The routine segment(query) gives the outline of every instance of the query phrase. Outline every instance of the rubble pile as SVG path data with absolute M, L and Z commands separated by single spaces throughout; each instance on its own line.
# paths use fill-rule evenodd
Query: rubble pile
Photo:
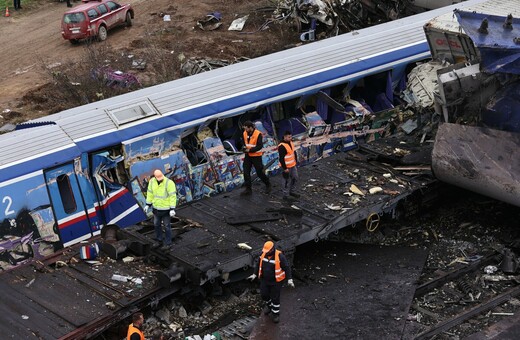
M 455 192 L 452 187 L 448 194 L 440 196 L 435 207 L 422 207 L 421 215 L 404 220 L 390 221 L 383 220 L 378 230 L 371 232 L 362 229 L 348 231 L 337 236 L 336 239 L 388 245 L 398 245 L 423 248 L 429 251 L 429 256 L 418 285 L 423 284 L 461 268 L 475 264 L 491 254 L 497 255 L 492 260 L 478 265 L 476 269 L 443 284 L 414 299 L 407 320 L 406 332 L 412 337 L 447 320 L 496 297 L 520 285 L 520 276 L 518 270 L 518 233 L 516 229 L 515 214 L 508 205 L 465 192 Z M 496 307 L 487 310 L 449 330 L 437 335 L 435 339 L 459 339 L 485 329 L 501 320 L 518 312 L 520 305 L 518 298 L 512 298 Z
M 150 334 L 157 329 L 161 330 L 166 339 L 183 339 L 188 337 L 205 339 L 208 335 L 212 335 L 216 338 L 223 337 L 230 331 L 228 325 L 234 321 L 243 317 L 250 318 L 260 313 L 261 307 L 257 292 L 244 287 L 239 283 L 223 290 L 219 289 L 210 296 L 193 298 L 193 296 L 176 296 L 163 301 L 146 319 L 144 330 L 145 334 Z M 241 336 L 247 335 L 250 331 L 249 327 L 236 327 L 235 331 L 239 332 Z
M 318 29 L 317 38 L 324 38 L 360 29 L 421 12 L 425 10 L 414 5 L 413 1 L 405 0 L 386 0 L 382 1 L 364 0 L 344 1 L 346 0 L 278 0 L 275 17 L 286 19 L 293 18 L 302 31 Z

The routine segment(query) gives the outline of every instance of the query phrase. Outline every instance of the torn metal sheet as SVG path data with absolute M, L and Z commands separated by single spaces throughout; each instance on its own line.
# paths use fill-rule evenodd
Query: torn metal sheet
M 249 16 L 250 15 L 246 15 L 246 16 L 235 19 L 231 24 L 228 29 L 230 31 L 241 31 L 243 28 Z
M 235 58 L 235 60 L 213 59 L 198 58 L 192 57 L 185 61 L 181 66 L 181 72 L 183 76 L 187 76 L 196 74 L 208 71 L 230 65 L 239 62 L 244 61 L 249 59 L 244 57 L 239 58 Z
M 303 40 L 314 40 L 304 35 L 312 32 L 312 37 L 324 38 L 374 25 L 424 11 L 424 8 L 410 4 L 408 0 L 382 0 L 382 1 L 370 0 L 278 0 L 275 16 L 282 18 L 294 18 L 298 24 L 301 32 L 307 32 L 302 35 Z M 315 30 L 319 31 L 315 34 Z
M 437 70 L 444 68 L 449 65 L 447 63 L 435 61 L 429 61 L 431 62 L 424 63 L 417 66 L 408 74 L 408 80 L 406 90 L 403 91 L 402 96 L 407 103 L 416 106 L 426 108 L 432 106 L 434 98 L 433 94 L 437 84 Z
M 520 134 L 486 128 L 445 123 L 439 126 L 432 155 L 432 168 L 436 177 L 445 182 L 515 205 L 520 207 L 520 182 L 518 182 L 520 165 L 520 152 L 518 148 L 520 144 Z
M 485 125 L 491 127 L 506 131 L 516 132 L 520 132 L 520 110 L 518 109 L 520 106 L 520 81 L 507 86 L 495 93 L 495 94 L 488 103 L 485 110 L 482 115 L 482 120 Z
M 501 73 L 520 74 L 520 38 L 517 31 L 520 26 L 520 19 L 517 18 L 491 15 L 471 12 L 459 11 L 455 11 L 458 20 L 464 30 L 472 40 L 479 50 L 481 55 L 481 65 L 486 72 L 493 73 L 497 72 Z

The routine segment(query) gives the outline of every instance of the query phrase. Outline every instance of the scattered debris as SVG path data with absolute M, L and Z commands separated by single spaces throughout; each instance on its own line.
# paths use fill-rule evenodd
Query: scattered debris
M 213 12 L 205 16 L 206 17 L 202 20 L 197 21 L 197 26 L 202 30 L 208 31 L 217 29 L 222 25 L 221 18 L 221 13 L 217 12 Z
M 252 246 L 251 248 L 248 244 L 247 246 L 247 243 L 238 243 L 237 246 L 241 249 L 248 250 L 252 250 Z
M 355 184 L 351 184 L 350 189 L 351 192 L 358 195 L 364 196 L 366 194 L 358 188 Z
M 181 68 L 181 73 L 185 76 L 189 76 L 219 68 L 243 61 L 248 60 L 248 58 L 240 57 L 232 61 L 220 59 L 204 59 L 192 57 L 182 63 Z
M 235 19 L 231 24 L 228 29 L 230 31 L 241 31 L 243 28 L 249 16 L 247 14 L 246 16 Z
M 106 85 L 111 88 L 126 88 L 136 86 L 140 87 L 141 84 L 135 75 L 112 69 L 107 66 L 92 70 L 91 75 L 93 77 L 104 81 Z
M 113 310 L 117 309 L 116 308 L 116 306 L 114 302 L 110 301 L 104 304 L 106 305 L 108 309 Z

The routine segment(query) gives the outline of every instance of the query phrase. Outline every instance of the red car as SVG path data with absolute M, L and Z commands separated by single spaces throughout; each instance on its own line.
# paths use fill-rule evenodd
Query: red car
M 130 4 L 121 5 L 111 0 L 88 1 L 83 0 L 83 3 L 65 12 L 62 21 L 62 35 L 64 39 L 69 40 L 72 44 L 78 43 L 80 39 L 92 38 L 96 37 L 100 41 L 104 41 L 107 37 L 107 31 L 112 28 L 121 25 L 131 26 L 134 16 L 134 12 Z

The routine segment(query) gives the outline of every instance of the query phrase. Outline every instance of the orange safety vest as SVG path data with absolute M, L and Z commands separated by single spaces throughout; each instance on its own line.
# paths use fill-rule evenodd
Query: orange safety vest
M 246 148 L 250 149 L 255 147 L 257 143 L 258 137 L 261 133 L 261 132 L 255 129 L 252 134 L 250 138 L 245 130 L 243 133 L 244 142 L 246 147 Z M 256 152 L 249 152 L 248 155 L 251 156 L 262 156 L 263 152 L 262 151 L 258 151 Z M 248 139 L 249 137 L 249 141 L 248 143 Z
M 296 159 L 294 153 L 294 146 L 291 140 L 290 144 L 290 148 L 288 147 L 287 142 L 283 142 L 279 144 L 279 146 L 283 146 L 286 150 L 287 153 L 284 157 L 285 164 L 288 169 L 293 167 L 296 166 Z
M 138 328 L 133 325 L 133 323 L 131 323 L 128 328 L 127 336 L 127 340 L 130 340 L 132 334 L 137 333 L 140 335 L 141 340 L 145 340 L 145 338 L 143 332 Z
M 281 254 L 281 251 L 277 250 L 276 249 L 274 258 L 275 270 L 275 276 L 276 282 L 280 282 L 284 280 L 286 276 L 285 275 L 285 271 L 282 270 L 280 263 L 279 255 Z M 259 273 L 258 277 L 260 278 L 262 275 L 262 265 L 264 261 L 273 263 L 271 262 L 274 260 L 270 260 L 266 258 L 265 257 L 266 253 L 262 253 L 260 260 L 259 269 Z

